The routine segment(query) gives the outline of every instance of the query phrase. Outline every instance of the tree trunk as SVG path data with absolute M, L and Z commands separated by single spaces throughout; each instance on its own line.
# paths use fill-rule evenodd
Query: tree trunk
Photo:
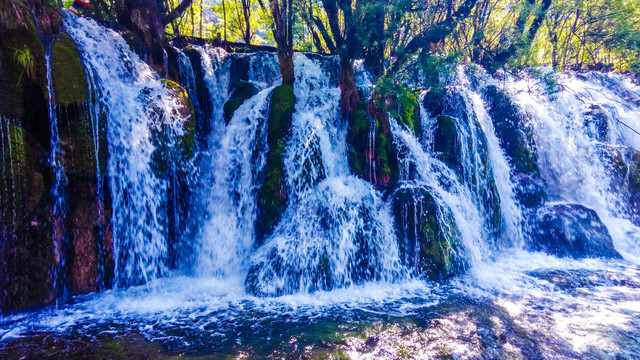
M 341 112 L 341 118 L 345 119 L 349 116 L 353 115 L 359 102 L 359 93 L 358 93 L 355 81 L 355 76 L 352 62 L 345 59 L 340 61 L 340 78 L 341 100 L 340 104 Z
M 295 79 L 294 74 L 293 51 L 290 52 L 285 49 L 278 48 L 277 55 L 278 53 L 279 66 L 282 77 L 282 84 L 293 86 Z

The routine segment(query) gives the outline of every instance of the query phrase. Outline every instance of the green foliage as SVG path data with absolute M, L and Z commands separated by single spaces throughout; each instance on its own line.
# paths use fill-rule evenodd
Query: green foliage
M 16 49 L 14 53 L 14 58 L 18 64 L 23 68 L 20 78 L 25 74 L 26 74 L 28 78 L 33 79 L 35 75 L 35 60 L 33 55 L 30 49 L 26 46 L 22 49 Z

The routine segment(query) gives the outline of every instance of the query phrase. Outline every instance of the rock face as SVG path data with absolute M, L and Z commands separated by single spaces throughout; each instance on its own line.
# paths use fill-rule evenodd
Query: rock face
M 527 134 L 521 129 L 526 129 L 526 124 L 527 120 L 525 115 L 521 113 L 516 104 L 495 86 L 491 85 L 486 88 L 483 94 L 484 98 L 488 105 L 488 111 L 493 121 L 497 135 L 501 142 L 502 147 L 508 156 L 512 159 L 514 168 L 517 172 L 529 174 L 539 174 L 539 170 L 537 166 L 535 153 L 531 144 L 529 144 Z
M 377 188 L 387 191 L 392 189 L 400 178 L 400 167 L 396 148 L 393 143 L 390 124 L 390 117 L 411 131 L 417 136 L 421 136 L 421 126 L 418 100 L 411 90 L 401 85 L 395 84 L 389 84 L 384 81 L 377 85 L 370 100 L 366 102 L 364 96 L 360 96 L 360 101 L 352 113 L 347 116 L 349 124 L 347 139 L 350 166 L 353 173 L 374 184 Z
M 463 95 L 453 89 L 447 89 L 436 92 L 432 91 L 423 97 L 423 106 L 435 120 L 433 127 L 433 135 L 432 146 L 439 159 L 456 172 L 460 181 L 470 184 L 470 188 L 474 192 L 486 215 L 486 223 L 488 228 L 492 230 L 494 237 L 500 233 L 502 223 L 501 204 L 489 159 L 488 143 L 486 137 L 482 131 L 475 112 L 469 107 Z
M 612 258 L 621 258 L 620 254 L 615 250 L 611 237 L 606 227 L 602 222 L 595 211 L 581 205 L 573 204 L 558 204 L 541 207 L 537 212 L 535 218 L 535 225 L 529 245 L 532 250 L 541 251 L 562 257 L 581 258 L 595 257 Z
M 268 121 L 267 140 L 268 145 L 267 160 L 263 183 L 258 195 L 258 203 L 256 227 L 257 242 L 261 243 L 267 235 L 271 233 L 285 210 L 288 198 L 283 159 L 286 148 L 286 139 L 290 136 L 293 113 L 295 109 L 295 98 L 292 86 L 286 85 L 280 85 L 273 90 Z
M 0 275 L 0 314 L 51 303 L 55 298 L 51 273 L 56 261 L 51 236 L 53 229 L 49 211 L 51 203 L 48 193 L 52 183 L 52 175 L 47 163 L 47 156 L 49 152 L 48 98 L 45 56 L 45 49 L 39 38 L 37 30 L 50 31 L 52 26 L 59 26 L 59 16 L 50 18 L 54 23 L 44 27 L 39 18 L 37 25 L 33 20 L 32 11 L 36 14 L 50 14 L 51 9 L 38 2 L 32 7 L 23 1 L 0 2 L 0 13 L 4 14 L 0 30 L 0 135 Z
M 406 266 L 422 277 L 434 280 L 450 277 L 463 271 L 466 266 L 459 253 L 458 243 L 460 235 L 454 220 L 448 209 L 441 207 L 427 188 L 400 188 L 393 194 L 393 212 L 395 219 L 401 259 Z

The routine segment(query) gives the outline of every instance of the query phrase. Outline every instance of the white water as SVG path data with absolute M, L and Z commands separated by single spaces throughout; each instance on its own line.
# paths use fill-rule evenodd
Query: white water
M 388 205 L 383 202 L 379 193 L 373 189 L 371 184 L 350 175 L 346 150 L 346 130 L 339 118 L 339 88 L 333 86 L 319 64 L 298 53 L 294 63 L 296 74 L 294 92 L 297 100 L 292 121 L 292 135 L 287 144 L 284 160 L 287 186 L 290 193 L 288 208 L 273 233 L 251 258 L 252 268 L 249 276 L 259 292 L 264 294 L 277 295 L 349 286 L 372 280 L 392 281 L 401 279 L 405 275 L 399 259 L 393 221 Z
M 100 26 L 90 19 L 78 19 L 65 13 L 64 22 L 65 28 L 78 44 L 93 91 L 101 94 L 98 98 L 101 111 L 107 118 L 107 138 L 109 145 L 108 170 L 113 212 L 112 224 L 113 229 L 116 287 L 148 281 L 167 273 L 166 215 L 163 209 L 168 184 L 154 175 L 151 166 L 151 157 L 156 147 L 152 137 L 161 131 L 167 131 L 169 146 L 173 138 L 182 134 L 182 119 L 178 116 L 177 106 L 168 95 L 166 88 L 154 71 L 134 54 L 118 34 Z
M 254 223 L 256 216 L 256 192 L 258 188 L 258 177 L 266 162 L 264 143 L 266 143 L 266 119 L 268 115 L 270 94 L 273 88 L 267 88 L 243 103 L 233 116 L 220 142 L 211 166 L 212 182 L 206 198 L 208 202 L 204 223 L 198 237 L 196 272 L 202 276 L 240 276 L 245 272 L 247 260 L 255 239 Z

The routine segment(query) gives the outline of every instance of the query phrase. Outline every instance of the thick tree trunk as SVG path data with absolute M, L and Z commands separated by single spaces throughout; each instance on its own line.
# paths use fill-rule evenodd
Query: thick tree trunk
M 278 53 L 279 66 L 282 77 L 282 84 L 293 86 L 295 79 L 294 74 L 293 51 L 289 51 L 278 48 L 277 55 Z
M 340 65 L 340 78 L 341 100 L 340 104 L 341 108 L 341 118 L 345 119 L 349 116 L 353 115 L 359 102 L 359 93 L 358 93 L 355 81 L 355 76 L 352 62 L 348 60 L 341 60 Z

